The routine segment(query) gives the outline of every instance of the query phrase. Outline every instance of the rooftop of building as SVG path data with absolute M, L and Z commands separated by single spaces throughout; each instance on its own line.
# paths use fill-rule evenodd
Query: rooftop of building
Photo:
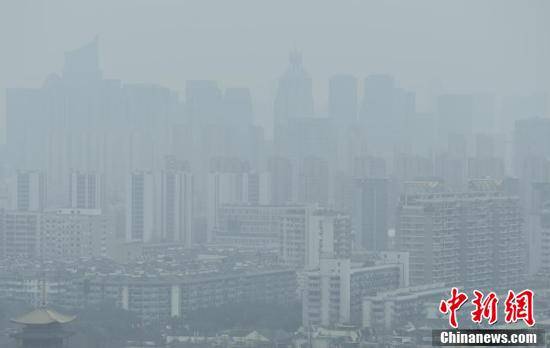
M 27 325 L 45 325 L 57 323 L 62 324 L 68 323 L 72 321 L 77 318 L 75 316 L 65 315 L 51 309 L 47 308 L 37 308 L 37 309 L 22 315 L 17 318 L 10 320 L 13 322 L 18 324 Z

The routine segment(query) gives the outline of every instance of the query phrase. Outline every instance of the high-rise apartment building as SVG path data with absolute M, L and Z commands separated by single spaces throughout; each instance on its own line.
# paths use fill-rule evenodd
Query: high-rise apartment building
M 104 196 L 103 176 L 101 174 L 93 172 L 84 172 L 74 171 L 70 174 L 69 199 L 69 207 L 75 209 L 102 209 Z
M 281 228 L 280 256 L 283 262 L 291 267 L 311 269 L 319 266 L 320 260 L 324 257 L 332 257 L 347 258 L 351 256 L 351 222 L 349 216 L 327 209 L 319 209 L 311 207 L 297 207 L 292 209 L 288 209 L 286 214 L 282 216 L 280 228 Z
M 355 179 L 353 206 L 353 229 L 355 233 L 355 241 L 357 248 L 361 248 L 369 250 L 378 251 L 387 250 L 388 242 L 388 180 L 385 178 L 369 178 L 365 179 Z
M 16 178 L 15 199 L 15 209 L 21 211 L 41 211 L 46 208 L 47 200 L 47 182 L 45 173 L 38 171 L 19 171 Z
M 158 239 L 159 235 L 157 218 L 158 214 L 157 196 L 158 192 L 157 181 L 153 172 L 143 171 L 137 171 L 130 174 L 128 181 L 127 191 L 126 212 L 126 241 L 130 242 L 134 241 L 145 242 L 149 242 Z
M 478 180 L 470 182 L 468 191 L 462 192 L 444 192 L 436 187 L 440 185 L 434 182 L 410 183 L 401 198 L 397 213 L 396 245 L 398 249 L 410 252 L 410 276 L 412 285 L 426 284 L 443 282 L 448 285 L 457 284 L 466 288 L 511 288 L 521 284 L 525 273 L 526 240 L 522 232 L 522 220 L 519 202 L 519 198 L 503 193 L 496 182 L 491 180 Z
M 190 247 L 193 242 L 192 236 L 193 218 L 193 192 L 194 188 L 193 181 L 193 176 L 190 172 L 179 170 L 166 170 L 161 173 L 160 194 L 160 227 L 161 239 L 164 241 L 178 242 L 183 243 L 186 247 Z

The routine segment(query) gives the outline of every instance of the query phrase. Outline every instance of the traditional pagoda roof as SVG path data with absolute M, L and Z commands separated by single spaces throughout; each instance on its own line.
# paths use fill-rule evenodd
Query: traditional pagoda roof
M 72 321 L 77 317 L 62 314 L 55 311 L 51 309 L 45 308 L 38 308 L 28 313 L 24 314 L 17 318 L 10 321 L 18 324 L 29 325 L 46 325 L 55 323 L 64 324 Z

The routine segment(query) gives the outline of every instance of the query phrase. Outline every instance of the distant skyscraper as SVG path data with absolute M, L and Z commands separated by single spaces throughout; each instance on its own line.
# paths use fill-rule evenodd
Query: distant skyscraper
M 35 171 L 19 171 L 17 174 L 17 179 L 15 197 L 15 209 L 22 211 L 41 211 L 46 208 L 47 200 L 47 185 L 46 176 L 43 172 Z
M 550 137 L 547 136 L 550 134 L 550 118 L 530 118 L 528 119 L 516 121 L 514 133 L 514 164 L 515 174 L 521 178 L 525 175 L 521 172 L 525 169 L 525 163 L 524 161 L 530 158 L 550 158 Z M 540 180 L 541 179 L 532 177 L 531 179 Z
M 312 82 L 311 78 L 304 68 L 302 62 L 302 55 L 298 52 L 293 52 L 290 54 L 289 65 L 283 76 L 280 78 L 274 105 L 275 117 L 275 122 L 286 120 L 290 118 L 301 117 L 309 117 L 313 115 L 314 106 L 312 91 Z
M 69 208 L 84 209 L 102 209 L 104 196 L 103 178 L 100 174 L 92 172 L 87 173 L 85 172 L 78 172 L 76 171 L 71 173 L 70 177 L 69 198 Z
M 283 154 L 292 149 L 288 144 L 289 140 L 289 132 L 294 126 L 288 125 L 291 120 L 297 118 L 311 117 L 314 113 L 314 104 L 312 90 L 312 82 L 311 78 L 302 65 L 302 56 L 297 52 L 292 52 L 290 56 L 289 66 L 279 81 L 274 103 L 274 139 L 276 151 Z
M 99 81 L 102 76 L 99 63 L 98 44 L 98 37 L 97 37 L 86 45 L 65 53 L 65 63 L 63 69 L 63 77 L 73 82 L 91 81 Z
M 386 162 L 384 158 L 369 156 L 354 157 L 353 168 L 353 176 L 357 178 L 382 178 L 387 177 Z
M 297 199 L 299 203 L 314 204 L 318 204 L 323 206 L 327 206 L 329 202 L 329 167 L 327 161 L 321 158 L 309 157 L 301 160 L 298 176 L 298 183 L 297 191 L 298 195 Z
M 367 77 L 364 82 L 364 96 L 362 102 L 360 121 L 365 124 L 370 148 L 374 153 L 381 153 L 393 151 L 394 147 L 404 141 L 405 128 L 409 117 L 413 116 L 415 112 L 415 94 L 398 87 L 393 77 L 388 75 L 375 74 Z
M 442 153 L 435 156 L 434 165 L 434 175 L 437 177 L 442 178 L 448 187 L 454 190 L 461 191 L 465 189 L 467 182 L 467 173 L 468 167 L 467 158 L 460 156 L 455 156 L 448 153 Z
M 206 124 L 217 123 L 221 120 L 222 106 L 222 93 L 216 81 L 202 80 L 193 80 L 186 83 L 186 112 L 191 121 L 196 124 Z
M 442 95 L 437 98 L 438 130 L 440 138 L 440 144 L 445 144 L 450 133 L 451 134 L 459 134 L 463 136 L 467 136 L 473 133 L 473 129 L 474 99 L 472 95 L 464 95 L 450 94 L 448 95 Z
M 293 183 L 293 168 L 292 163 L 289 159 L 281 157 L 271 157 L 268 161 L 268 171 L 270 178 L 271 203 L 277 205 L 287 204 L 292 201 Z
M 153 169 L 160 168 L 159 162 L 164 154 L 168 153 L 172 125 L 183 117 L 183 107 L 176 93 L 166 88 L 148 84 L 127 84 L 115 79 L 103 79 L 99 63 L 99 44 L 97 39 L 65 54 L 65 61 L 61 73 L 48 75 L 42 86 L 35 88 L 16 88 L 8 90 L 6 103 L 7 147 L 7 159 L 14 168 L 36 168 L 48 172 L 48 204 L 54 206 L 67 206 L 68 173 L 72 170 L 84 172 L 97 172 L 106 175 L 105 192 L 110 200 L 123 200 L 127 173 L 133 169 Z
M 229 125 L 236 125 L 242 127 L 246 127 L 253 124 L 253 111 L 251 94 L 249 88 L 227 88 L 224 93 L 223 100 L 224 109 L 223 110 L 226 120 L 224 120 Z
M 388 180 L 384 178 L 369 178 L 365 179 L 357 179 L 355 183 L 353 206 L 353 230 L 355 234 L 355 241 L 358 247 L 370 250 L 380 251 L 387 250 L 388 238 Z
M 550 149 L 550 119 L 546 118 L 530 118 L 521 120 L 515 122 L 513 149 L 513 168 L 515 176 L 519 178 L 520 192 L 523 206 L 530 204 L 532 195 L 532 183 L 550 181 L 549 165 Z
M 543 117 L 547 115 L 548 103 L 546 95 L 540 93 L 538 94 L 534 94 L 519 96 L 511 96 L 503 97 L 501 103 L 500 117 L 499 118 L 501 122 L 500 127 L 500 131 L 508 133 L 514 131 L 515 122 L 523 119 L 530 118 Z
M 433 164 L 433 159 L 416 155 L 406 154 L 397 154 L 394 158 L 394 175 L 396 176 L 400 183 L 407 181 L 411 181 L 416 180 L 420 178 L 432 177 L 434 175 Z
M 340 123 L 351 124 L 357 120 L 357 79 L 351 75 L 336 75 L 331 78 L 329 84 L 329 116 Z
M 126 241 L 131 242 L 135 241 L 142 242 L 150 242 L 158 238 L 157 223 L 157 201 L 156 197 L 157 193 L 157 185 L 154 173 L 142 171 L 132 173 L 129 177 L 127 190 L 126 213 Z

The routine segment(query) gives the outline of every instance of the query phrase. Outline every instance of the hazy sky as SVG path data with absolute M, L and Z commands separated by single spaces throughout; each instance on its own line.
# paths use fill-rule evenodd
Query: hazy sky
M 201 0 L 102 0 L 86 1 L 64 0 L 0 0 L 0 88 L 41 85 L 48 73 L 60 71 L 63 63 L 63 53 L 88 42 L 97 34 L 100 38 L 100 57 L 104 76 L 130 82 L 149 82 L 164 85 L 182 91 L 186 79 L 216 79 L 224 86 L 250 86 L 257 101 L 257 111 L 264 120 L 271 116 L 271 104 L 277 79 L 286 67 L 289 50 L 296 48 L 302 51 L 306 68 L 314 77 L 317 109 L 323 111 L 326 107 L 327 78 L 333 73 L 348 72 L 362 78 L 370 73 L 385 72 L 394 74 L 404 86 L 418 90 L 421 107 L 428 107 L 426 96 L 441 91 L 448 92 L 469 90 L 502 93 L 528 93 L 534 89 L 536 54 L 536 1 L 510 0 L 381 0 L 377 1 L 359 0 L 277 0 L 269 1 L 251 0 L 221 1 Z M 5 92 L 0 99 L 0 118 L 5 112 Z

